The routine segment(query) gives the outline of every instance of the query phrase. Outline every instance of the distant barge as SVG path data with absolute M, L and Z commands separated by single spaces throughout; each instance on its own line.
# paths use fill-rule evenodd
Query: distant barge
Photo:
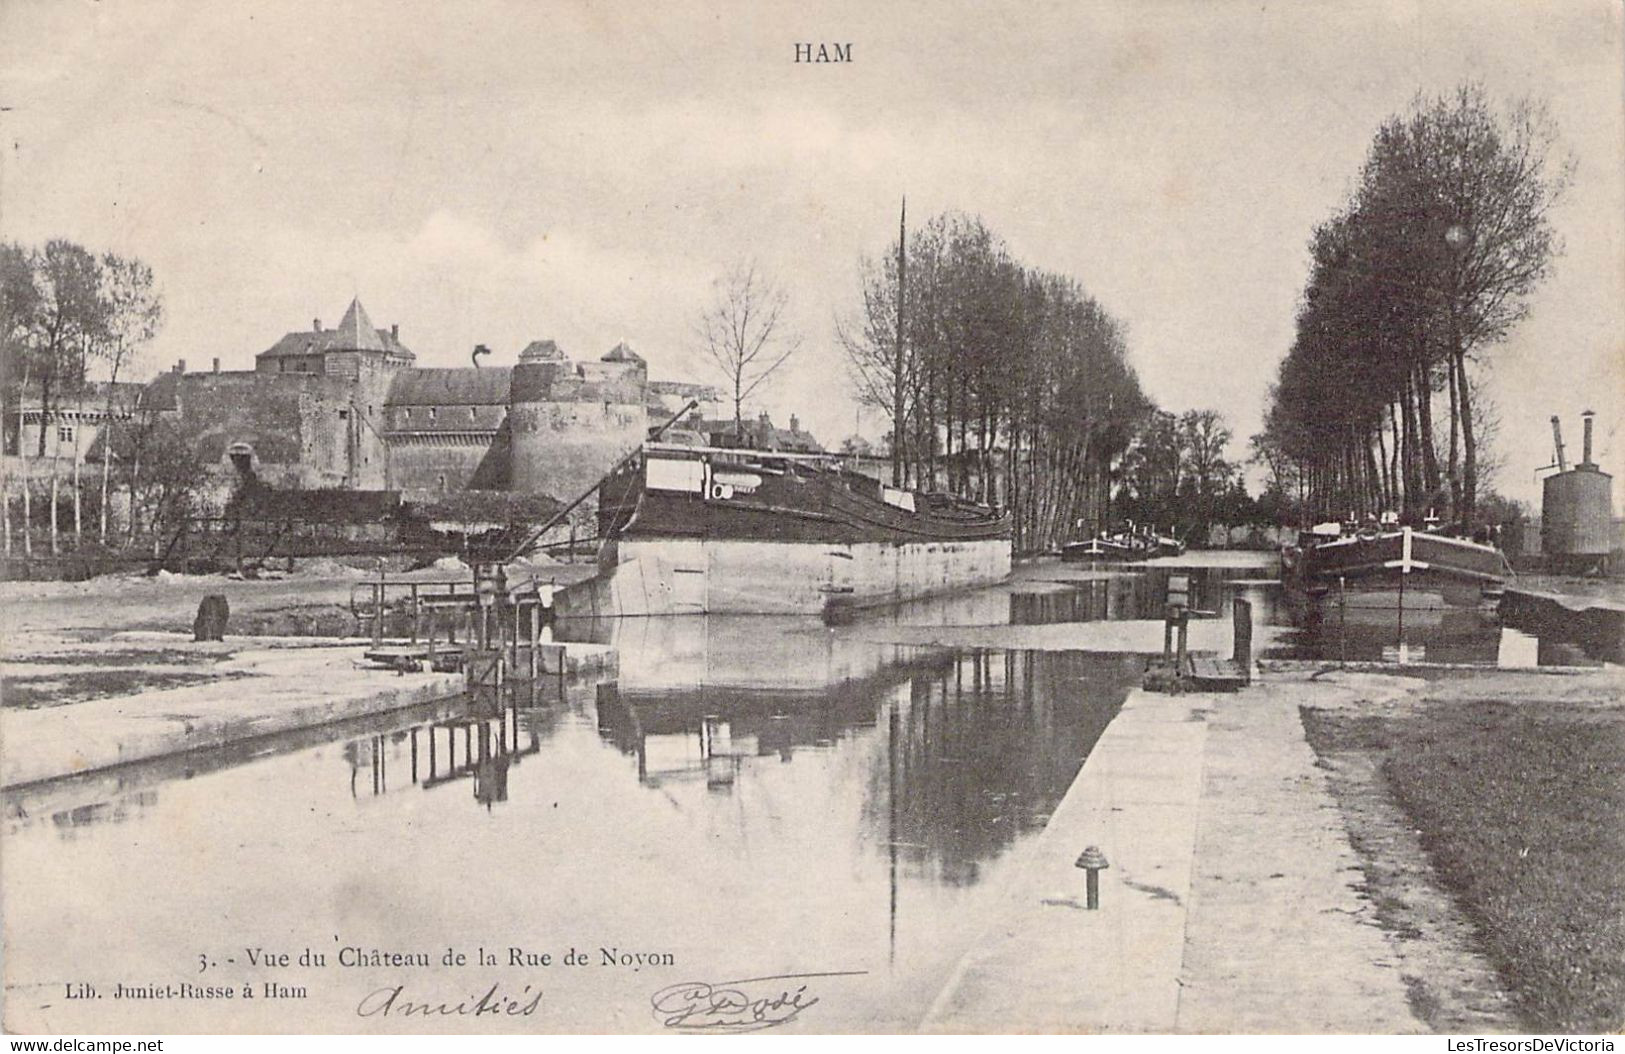
M 1099 561 L 1129 561 L 1181 555 L 1185 550 L 1185 544 L 1177 538 L 1157 534 L 1155 530 L 1136 527 L 1131 520 L 1126 530 L 1113 533 L 1101 532 L 1086 540 L 1069 543 L 1061 548 L 1061 559 L 1068 562 Z
M 1500 601 L 1510 569 L 1504 555 L 1495 547 L 1455 537 L 1403 528 L 1340 536 L 1307 532 L 1283 553 L 1282 574 L 1286 586 L 1312 599 L 1327 599 L 1353 607 L 1421 609 L 1491 606 Z
M 555 601 L 559 617 L 639 616 L 695 613 L 824 614 L 833 609 L 889 603 L 1002 580 L 1010 573 L 1012 528 L 1008 515 L 952 497 L 898 489 L 842 467 L 836 457 L 650 443 L 603 482 L 599 490 L 600 574 L 566 590 Z

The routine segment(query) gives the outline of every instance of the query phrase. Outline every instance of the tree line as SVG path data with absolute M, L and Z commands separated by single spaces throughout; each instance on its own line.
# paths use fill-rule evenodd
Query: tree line
M 1378 128 L 1348 202 L 1314 231 L 1309 246 L 1311 270 L 1297 313 L 1295 340 L 1278 373 L 1263 431 L 1252 439 L 1254 458 L 1269 471 L 1271 490 L 1310 517 L 1337 517 L 1392 509 L 1416 521 L 1432 510 L 1464 529 L 1474 523 L 1485 481 L 1487 409 L 1478 376 L 1490 353 L 1527 314 L 1530 296 L 1549 272 L 1561 245 L 1550 214 L 1569 184 L 1574 162 L 1558 149 L 1555 125 L 1543 107 L 1524 99 L 1498 108 L 1479 85 L 1468 84 L 1445 96 L 1418 99 Z
M 14 521 L 20 519 L 22 548 L 32 555 L 36 526 L 36 489 L 46 483 L 45 514 L 51 552 L 59 552 L 64 533 L 61 484 L 68 483 L 74 544 L 85 543 L 87 505 L 97 541 L 110 544 L 119 525 L 110 522 L 110 495 L 116 484 L 129 496 L 124 539 L 133 538 L 143 517 L 149 527 L 185 513 L 186 496 L 195 488 L 196 473 L 178 436 L 168 435 L 153 415 L 125 402 L 117 382 L 129 373 L 164 322 L 164 306 L 150 267 L 141 260 L 109 252 L 98 254 L 66 239 L 51 239 L 39 247 L 0 242 L 0 412 L 7 453 L 15 452 L 17 472 L 0 474 L 0 526 L 6 552 L 11 552 Z M 99 468 L 94 481 L 82 478 L 84 420 L 99 419 Z M 72 429 L 72 449 L 63 455 L 66 431 Z M 94 373 L 107 379 L 99 390 L 90 380 Z M 72 474 L 64 481 L 60 463 L 66 459 Z M 26 424 L 32 416 L 39 430 L 31 437 Z
M 1129 447 L 1136 425 L 1150 407 L 1127 357 L 1123 327 L 1073 279 L 1019 264 L 1001 239 L 975 217 L 948 212 L 903 235 L 883 257 L 860 262 L 860 305 L 836 326 L 857 397 L 892 423 L 888 444 L 899 485 L 946 491 L 964 498 L 1007 507 L 1013 515 L 1016 547 L 1023 552 L 1049 548 L 1100 526 L 1106 514 L 1112 464 Z
M 1190 541 L 1203 541 L 1213 525 L 1268 524 L 1275 520 L 1269 508 L 1261 508 L 1245 491 L 1240 468 L 1227 454 L 1233 435 L 1222 415 L 1212 409 L 1193 409 L 1178 415 L 1157 409 L 1146 414 L 1119 468 L 1115 505 L 1123 517 Z

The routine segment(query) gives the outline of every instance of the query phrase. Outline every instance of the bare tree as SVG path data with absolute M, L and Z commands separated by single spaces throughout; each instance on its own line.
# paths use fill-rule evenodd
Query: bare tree
M 742 404 L 767 381 L 800 347 L 800 337 L 787 331 L 784 315 L 789 295 L 775 281 L 761 273 L 753 260 L 736 263 L 727 274 L 713 282 L 713 298 L 696 325 L 696 338 L 711 366 L 725 379 L 732 397 L 736 438 L 742 434 Z
M 1147 403 L 1127 359 L 1123 328 L 1075 280 L 1021 265 L 978 217 L 946 212 L 891 244 L 882 258 L 859 261 L 859 299 L 850 313 L 836 318 L 837 339 L 846 353 L 848 378 L 859 401 L 889 418 L 896 485 L 938 489 L 1011 511 L 1016 546 L 1030 552 L 1061 543 L 1084 521 L 1104 516 L 1112 462 L 1121 457 Z M 897 324 L 899 299 L 907 305 L 900 341 Z M 898 246 L 906 240 L 906 255 L 899 259 Z
M 29 352 L 32 370 L 40 381 L 41 429 L 37 447 L 38 456 L 44 457 L 59 412 L 58 405 L 63 389 L 74 390 L 83 383 L 86 354 L 89 344 L 102 338 L 106 314 L 100 294 L 100 270 L 97 258 L 77 243 L 52 238 L 35 258 L 35 269 L 42 302 Z M 50 537 L 52 554 L 59 552 L 58 508 L 59 490 L 59 435 L 51 445 L 51 480 Z
M 117 404 L 117 383 L 121 370 L 131 363 L 142 347 L 155 336 L 164 321 L 162 299 L 156 291 L 151 268 L 138 259 L 121 257 L 110 253 L 102 258 L 103 288 L 108 314 L 105 338 L 97 353 L 107 368 L 109 376 L 104 411 L 104 431 L 110 439 L 114 418 L 124 409 Z M 106 544 L 112 446 L 104 440 L 99 503 L 99 538 Z

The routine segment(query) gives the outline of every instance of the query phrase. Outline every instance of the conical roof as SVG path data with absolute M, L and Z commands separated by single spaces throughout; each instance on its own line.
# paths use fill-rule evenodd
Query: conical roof
M 633 350 L 627 342 L 622 341 L 600 358 L 603 362 L 629 362 L 642 364 L 646 361 Z
M 334 333 L 333 341 L 329 346 L 329 350 L 363 350 L 386 351 L 384 343 L 357 297 L 350 304 Z

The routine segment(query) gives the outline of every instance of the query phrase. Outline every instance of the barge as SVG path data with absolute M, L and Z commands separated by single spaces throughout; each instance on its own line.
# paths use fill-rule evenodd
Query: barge
M 599 573 L 592 579 L 563 590 L 555 601 L 560 618 L 700 614 L 830 614 L 832 610 L 889 603 L 1000 581 L 1010 573 L 1012 527 L 1008 514 L 949 496 L 895 488 L 844 467 L 837 457 L 648 442 L 599 486 Z
M 1183 555 L 1185 543 L 1177 538 L 1158 534 L 1155 529 L 1138 527 L 1130 520 L 1125 530 L 1117 532 L 1101 532 L 1086 540 L 1069 543 L 1061 548 L 1061 558 L 1067 562 L 1096 561 L 1134 561 Z
M 1336 524 L 1302 534 L 1297 545 L 1283 551 L 1282 574 L 1286 587 L 1313 600 L 1326 600 L 1346 606 L 1414 610 L 1493 606 L 1500 601 L 1511 568 L 1503 554 L 1492 545 L 1405 527 L 1344 535 Z

